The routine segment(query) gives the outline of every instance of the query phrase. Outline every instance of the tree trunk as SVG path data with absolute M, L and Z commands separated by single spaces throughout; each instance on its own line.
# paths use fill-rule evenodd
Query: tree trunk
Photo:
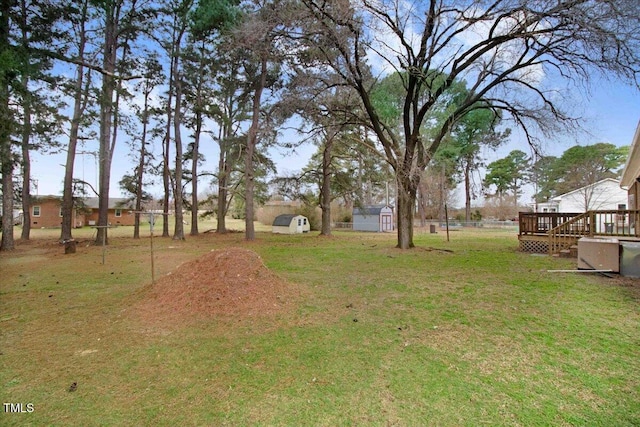
M 107 2 L 105 6 L 105 22 L 104 51 L 102 81 L 102 92 L 100 96 L 100 110 L 99 187 L 98 229 L 96 235 L 96 244 L 107 244 L 108 209 L 112 155 L 112 132 L 114 108 L 113 97 L 116 85 L 114 75 L 116 67 L 117 47 L 117 29 L 116 18 L 118 13 L 117 8 L 113 3 Z
M 417 197 L 418 203 L 417 202 L 418 208 L 418 216 L 420 220 L 420 226 L 425 228 L 426 224 L 426 219 L 425 198 L 423 189 L 419 189 Z
M 30 208 L 31 195 L 30 190 L 31 173 L 30 154 L 30 144 L 32 128 L 32 98 L 29 89 L 29 69 L 30 62 L 29 55 L 25 53 L 30 51 L 30 45 L 27 14 L 27 5 L 22 1 L 20 5 L 21 9 L 21 44 L 24 51 L 23 63 L 24 71 L 21 77 L 21 85 L 23 92 L 23 122 L 21 140 L 22 162 L 22 172 L 23 176 L 22 193 L 23 225 L 21 235 L 21 240 L 29 240 L 31 227 Z
M 169 237 L 169 226 L 168 221 L 170 194 L 171 189 L 170 180 L 170 152 L 171 140 L 170 136 L 171 132 L 172 116 L 173 112 L 172 107 L 172 96 L 174 88 L 174 71 L 173 62 L 175 59 L 172 52 L 171 54 L 171 62 L 169 80 L 168 95 L 166 111 L 167 118 L 166 133 L 163 143 L 163 187 L 164 191 L 163 200 L 163 226 L 162 237 Z
M 230 173 L 228 165 L 229 163 L 227 158 L 228 154 L 227 152 L 226 131 L 221 139 L 220 146 L 218 173 L 218 189 L 217 212 L 217 222 L 216 233 L 227 233 L 225 220 L 226 216 L 227 198 L 228 192 L 227 188 L 229 175 Z
M 357 195 L 358 199 L 357 202 L 361 204 L 365 204 L 365 193 L 363 181 L 364 162 L 362 157 L 362 153 L 358 150 L 357 154 L 358 172 L 356 178 L 356 183 Z
M 63 196 L 61 208 L 62 212 L 61 241 L 72 239 L 74 199 L 73 198 L 73 175 L 77 144 L 79 137 L 79 128 L 83 113 L 85 109 L 88 97 L 89 86 L 88 84 L 83 92 L 84 76 L 84 67 L 78 64 L 77 71 L 77 76 L 74 85 L 74 109 L 70 126 L 69 145 L 68 143 L 63 189 Z M 86 41 L 83 18 L 81 22 L 78 59 L 79 58 L 81 62 L 84 58 L 84 52 Z M 82 6 L 83 8 L 83 17 L 86 16 L 87 4 L 85 1 Z
M 74 110 L 71 122 L 69 141 L 67 151 L 63 189 L 63 197 L 61 209 L 62 211 L 61 240 L 63 241 L 72 239 L 73 217 L 73 174 L 79 131 L 79 126 L 82 114 L 82 89 L 84 74 L 83 66 L 78 66 L 76 81 L 74 85 L 75 92 L 74 97 Z
M 13 164 L 11 160 L 10 139 L 0 142 L 1 147 L 0 160 L 2 163 L 2 186 L 3 192 L 2 239 L 0 245 L 0 250 L 8 251 L 15 248 L 13 233 L 13 212 L 14 208 L 13 201 Z
M 413 238 L 413 226 L 415 205 L 417 189 L 417 185 L 407 176 L 403 179 L 401 174 L 397 174 L 396 180 L 397 184 L 397 212 L 398 242 L 397 247 L 401 249 L 409 249 L 414 247 Z
M 330 185 L 331 181 L 331 165 L 332 157 L 331 153 L 335 135 L 332 131 L 332 135 L 327 137 L 327 138 L 323 152 L 322 167 L 322 179 L 320 199 L 320 205 L 322 212 L 322 222 L 320 235 L 331 236 L 331 189 Z
M 255 232 L 253 220 L 254 214 L 253 198 L 254 196 L 254 183 L 255 175 L 254 171 L 253 158 L 257 141 L 259 122 L 261 95 L 266 84 L 267 70 L 267 59 L 264 55 L 261 61 L 261 69 L 260 78 L 256 85 L 253 101 L 252 112 L 252 122 L 248 134 L 247 147 L 245 161 L 245 212 L 246 216 L 245 221 L 246 230 L 245 235 L 246 240 L 255 240 Z
M 245 239 L 251 241 L 255 239 L 255 232 L 253 220 L 254 212 L 253 204 L 254 188 L 254 173 L 253 158 L 257 134 L 257 115 L 254 109 L 254 118 L 253 120 L 256 124 L 252 124 L 249 132 L 247 148 L 245 155 L 245 171 L 244 175 L 245 179 Z
M 142 191 L 144 173 L 146 146 L 145 148 L 146 140 L 146 130 L 147 126 L 146 119 L 147 108 L 146 104 L 147 100 L 145 98 L 145 117 L 143 120 L 143 126 L 141 143 L 140 156 L 136 173 L 136 180 L 135 211 L 136 211 L 134 219 L 134 232 L 133 239 L 140 239 L 140 213 L 142 210 L 142 203 L 143 189 Z
M 464 174 L 465 198 L 465 221 L 470 223 L 471 219 L 471 184 L 470 180 L 471 170 L 471 161 L 465 161 Z
M 31 227 L 30 208 L 31 195 L 30 190 L 31 173 L 30 156 L 30 148 L 29 146 L 31 134 L 31 102 L 28 90 L 28 83 L 27 79 L 23 74 L 22 81 L 22 86 L 26 94 L 24 98 L 23 113 L 24 114 L 23 121 L 22 136 L 21 140 L 22 158 L 23 185 L 22 192 L 23 224 L 21 235 L 21 240 L 29 240 Z
M 193 146 L 192 155 L 192 167 L 191 171 L 192 175 L 192 189 L 191 212 L 191 226 L 190 235 L 194 236 L 199 234 L 198 225 L 198 167 L 199 147 L 202 124 L 202 115 L 200 111 L 197 112 L 196 126 Z
M 163 188 L 164 192 L 163 197 L 163 226 L 162 237 L 169 237 L 169 227 L 168 220 L 171 189 L 170 170 L 169 165 L 171 140 L 169 130 L 168 128 L 167 131 L 166 136 L 163 142 Z M 168 115 L 168 127 L 170 127 L 172 113 L 169 110 Z
M 5 159 L 10 158 L 10 149 L 9 151 L 9 155 L 5 152 L 2 153 L 2 175 L 3 203 L 2 228 L 2 238 L 0 246 L 0 250 L 8 251 L 9 250 L 13 250 L 15 246 L 13 235 L 13 163 Z M 4 145 L 9 146 L 9 144 L 3 142 L 2 150 L 5 151 L 6 149 Z
M 15 246 L 13 234 L 13 163 L 11 149 L 11 137 L 13 125 L 13 120 L 9 107 L 10 87 L 9 78 L 3 73 L 0 77 L 0 171 L 2 175 L 2 188 L 3 192 L 2 205 L 3 209 L 2 216 L 2 237 L 0 243 L 0 250 L 13 250 Z M 3 13 L 0 16 L 0 51 L 3 52 L 9 48 L 9 24 L 8 11 L 12 2 L 7 0 L 2 0 L 1 4 Z
M 205 42 L 203 40 L 200 58 L 201 64 L 198 75 L 195 106 L 196 128 L 194 133 L 194 137 L 191 175 L 192 173 L 192 189 L 191 212 L 191 226 L 190 235 L 194 236 L 199 234 L 198 223 L 198 169 L 199 151 L 200 139 L 202 131 L 204 102 L 202 93 L 203 89 L 203 83 L 205 78 L 204 53 Z
M 175 98 L 174 117 L 174 137 L 176 150 L 175 159 L 174 195 L 175 217 L 175 224 L 173 240 L 184 240 L 183 199 L 182 182 L 183 164 L 183 151 L 181 137 L 181 117 L 182 87 L 182 82 L 179 70 L 179 62 L 181 37 L 178 37 L 175 43 L 174 54 L 175 58 L 173 63 L 174 69 Z
M 149 107 L 149 96 L 150 92 L 145 89 L 144 98 L 144 105 L 142 115 L 142 123 L 143 125 L 141 139 L 140 155 L 138 165 L 136 172 L 136 192 L 134 226 L 134 239 L 139 239 L 140 235 L 140 212 L 142 211 L 143 183 L 144 171 L 146 160 L 146 139 L 148 123 Z
M 167 104 L 167 125 L 166 134 L 162 144 L 163 148 L 163 220 L 162 237 L 169 237 L 169 208 L 171 188 L 170 175 L 170 169 L 169 165 L 171 141 L 170 134 L 172 119 L 172 108 L 171 104 L 172 100 L 173 81 L 171 73 L 169 81 L 168 97 Z

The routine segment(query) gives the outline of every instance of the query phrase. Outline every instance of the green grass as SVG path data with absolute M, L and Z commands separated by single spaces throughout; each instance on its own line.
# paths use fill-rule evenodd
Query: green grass
M 64 255 L 48 231 L 42 231 L 47 243 L 20 244 L 14 253 L 0 253 L 0 308 L 1 346 L 0 395 L 3 402 L 33 403 L 35 412 L 19 414 L 0 413 L 0 425 L 323 425 L 546 426 L 550 425 L 623 426 L 640 425 L 640 339 L 639 285 L 633 281 L 585 275 L 550 273 L 546 270 L 575 268 L 575 261 L 517 253 L 517 239 L 513 232 L 467 229 L 451 233 L 450 243 L 440 234 L 416 234 L 416 250 L 397 251 L 394 235 L 342 232 L 329 239 L 315 235 L 279 236 L 259 232 L 257 242 L 245 243 L 241 233 L 219 236 L 212 233 L 178 242 L 157 238 L 157 274 L 167 273 L 183 262 L 218 247 L 244 246 L 259 253 L 270 270 L 304 290 L 304 298 L 289 316 L 259 319 L 213 319 L 152 334 L 126 315 L 150 279 L 148 241 L 115 236 L 107 250 L 105 266 L 101 264 L 101 248 L 81 244 L 76 255 Z M 76 392 L 67 391 L 73 381 L 79 385 Z

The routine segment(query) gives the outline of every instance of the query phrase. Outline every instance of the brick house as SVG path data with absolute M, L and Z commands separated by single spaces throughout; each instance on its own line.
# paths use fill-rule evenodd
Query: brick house
M 31 220 L 31 228 L 47 228 L 60 227 L 62 222 L 61 203 L 62 199 L 60 196 L 48 195 L 42 196 L 35 196 L 31 198 L 31 202 L 29 207 Z M 77 210 L 74 210 L 72 224 L 78 228 L 83 220 L 84 219 L 79 218 L 79 214 Z
M 132 202 L 128 199 L 122 198 L 109 198 L 108 207 L 108 225 L 129 226 L 134 225 L 135 215 L 129 213 L 133 208 Z M 84 204 L 83 209 L 87 212 L 85 215 L 85 225 L 96 225 L 98 221 L 99 211 L 98 212 L 99 199 L 95 197 L 93 198 L 86 198 L 82 200 Z
M 62 220 L 61 207 L 62 197 L 50 195 L 32 197 L 30 205 L 31 226 L 35 228 L 47 228 L 60 227 Z M 78 202 L 76 207 L 73 211 L 72 226 L 77 228 L 89 225 L 95 225 L 98 221 L 98 198 L 85 198 Z M 109 198 L 108 221 L 110 225 L 134 225 L 134 215 L 128 214 L 131 209 L 126 199 L 118 198 Z

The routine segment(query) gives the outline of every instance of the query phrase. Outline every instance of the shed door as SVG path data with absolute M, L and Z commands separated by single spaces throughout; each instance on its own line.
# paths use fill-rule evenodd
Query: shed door
M 392 215 L 388 214 L 382 214 L 381 217 L 381 223 L 382 227 L 381 230 L 384 231 L 392 231 L 393 229 Z
M 297 231 L 298 233 L 302 233 L 303 231 L 302 218 L 298 218 L 297 221 Z

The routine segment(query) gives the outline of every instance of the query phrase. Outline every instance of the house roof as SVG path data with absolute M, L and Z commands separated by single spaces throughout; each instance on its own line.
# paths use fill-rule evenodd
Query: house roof
M 620 186 L 624 189 L 629 189 L 637 178 L 640 177 L 640 120 L 639 122 L 634 137 L 632 141 L 628 157 L 621 177 Z
M 124 198 L 109 198 L 108 205 L 108 209 L 130 209 L 133 207 L 133 203 L 130 199 Z M 84 207 L 91 209 L 98 209 L 99 205 L 99 199 L 96 197 L 81 198 Z M 37 196 L 32 196 L 32 203 L 36 203 L 45 200 L 56 200 L 62 202 L 62 196 L 56 195 L 39 195 Z
M 108 209 L 132 209 L 132 200 L 125 198 L 109 198 L 108 205 Z M 99 209 L 99 199 L 96 197 L 91 197 L 82 199 L 85 207 L 92 209 Z
M 587 185 L 572 191 L 557 196 L 549 200 L 555 202 L 559 202 L 561 199 L 566 197 L 580 192 L 583 191 L 588 188 L 598 186 L 605 182 L 609 181 L 614 183 L 616 184 L 620 184 L 620 181 L 617 180 L 612 178 L 606 178 L 604 179 L 599 181 L 595 183 Z
M 47 200 L 62 200 L 62 196 L 56 195 L 31 195 L 31 199 L 32 203 Z
M 378 215 L 380 214 L 382 209 L 386 208 L 388 206 L 382 205 L 372 205 L 370 206 L 366 206 L 362 208 L 354 208 L 353 211 L 353 215 L 371 216 Z
M 289 226 L 293 218 L 298 216 L 299 215 L 291 214 L 281 214 L 274 219 L 273 226 Z

